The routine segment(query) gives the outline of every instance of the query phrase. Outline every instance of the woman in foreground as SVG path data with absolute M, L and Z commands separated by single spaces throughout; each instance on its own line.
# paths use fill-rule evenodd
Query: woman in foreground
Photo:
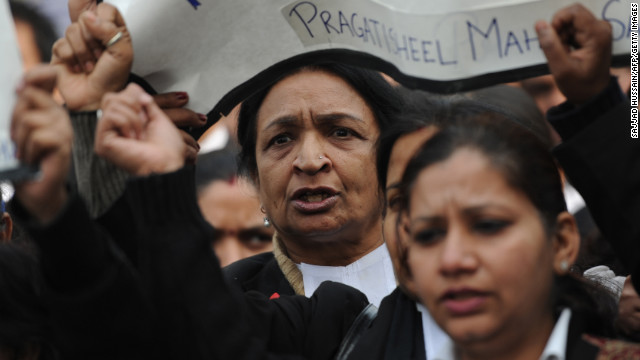
M 542 144 L 529 133 L 497 113 L 487 113 L 443 130 L 426 142 L 409 163 L 403 177 L 401 233 L 406 234 L 407 257 L 405 263 L 411 287 L 452 341 L 436 354 L 435 359 L 563 359 L 640 358 L 640 346 L 603 338 L 614 336 L 610 320 L 615 314 L 615 305 L 609 295 L 571 275 L 568 270 L 578 254 L 579 238 L 574 218 L 566 211 L 560 178 L 553 158 Z

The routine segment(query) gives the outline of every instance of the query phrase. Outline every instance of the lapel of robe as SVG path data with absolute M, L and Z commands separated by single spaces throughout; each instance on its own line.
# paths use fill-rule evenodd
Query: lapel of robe
M 397 292 L 396 303 L 392 311 L 392 315 L 389 328 L 389 332 L 385 352 L 384 360 L 403 359 L 426 359 L 421 313 L 416 309 L 416 303 L 410 299 L 400 290 L 396 289 L 393 293 Z
M 586 326 L 584 318 L 580 316 L 580 312 L 574 311 L 572 314 L 569 329 L 566 347 L 566 360 L 585 360 L 596 359 L 599 352 L 599 348 L 583 339 L 582 335 Z

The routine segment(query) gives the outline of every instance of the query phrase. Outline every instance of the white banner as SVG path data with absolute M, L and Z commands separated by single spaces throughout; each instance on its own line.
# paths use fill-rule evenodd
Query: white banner
M 249 0 L 233 1 L 199 0 L 109 0 L 120 9 L 131 32 L 135 53 L 133 72 L 141 77 L 158 92 L 187 91 L 190 96 L 189 107 L 198 112 L 210 114 L 210 121 L 216 121 L 219 113 L 225 113 L 258 87 L 272 80 L 290 67 L 321 60 L 337 60 L 365 66 L 384 71 L 405 85 L 440 92 L 461 91 L 542 74 L 546 71 L 545 58 L 539 47 L 533 24 L 540 19 L 550 21 L 556 11 L 575 2 L 571 0 L 497 0 L 480 2 L 475 0 L 303 0 Z M 628 59 L 630 35 L 630 2 L 626 0 L 583 0 L 583 4 L 599 17 L 609 21 L 613 27 L 614 53 Z

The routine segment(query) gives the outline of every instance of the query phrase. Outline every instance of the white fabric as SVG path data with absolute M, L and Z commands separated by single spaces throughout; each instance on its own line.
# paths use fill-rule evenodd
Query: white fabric
M 342 283 L 353 287 L 364 293 L 372 304 L 379 307 L 381 300 L 396 288 L 396 284 L 391 259 L 387 248 L 384 244 L 373 251 L 351 264 L 343 267 L 324 266 L 312 265 L 303 263 L 297 264 L 302 274 L 303 278 L 305 294 L 307 297 L 311 296 L 322 282 L 327 281 L 332 281 Z
M 584 200 L 577 190 L 568 182 L 565 182 L 564 191 L 565 201 L 567 205 L 567 208 L 570 213 L 575 215 L 579 211 L 587 205 Z
M 586 270 L 583 274 L 586 278 L 592 281 L 596 282 L 609 289 L 616 297 L 619 302 L 621 296 L 626 278 L 623 276 L 616 276 L 614 272 L 604 265 L 599 265 Z
M 212 132 L 206 137 L 200 140 L 200 149 L 199 153 L 203 154 L 214 151 L 223 149 L 229 141 L 230 136 L 229 132 L 225 126 L 220 126 Z
M 566 352 L 566 345 L 568 334 L 571 315 L 571 309 L 565 308 L 558 319 L 549 339 L 542 354 L 539 359 L 542 360 L 564 360 Z
M 543 351 L 538 360 L 565 360 L 566 348 L 566 342 L 567 340 L 571 315 L 571 310 L 567 308 L 562 311 L 562 312 L 555 325 Z M 444 345 L 432 360 L 455 360 L 457 359 L 455 347 L 453 341 L 449 339 L 449 343 Z
M 425 348 L 427 359 L 431 359 L 432 354 L 436 354 L 439 353 L 440 349 L 447 344 L 451 343 L 451 339 L 449 337 L 437 324 L 430 314 L 427 308 L 420 303 L 416 303 L 417 310 L 421 313 L 422 320 L 422 324 Z

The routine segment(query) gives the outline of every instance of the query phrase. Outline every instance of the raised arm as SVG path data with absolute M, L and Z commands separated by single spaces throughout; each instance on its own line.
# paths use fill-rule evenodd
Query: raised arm
M 225 282 L 219 263 L 209 242 L 214 231 L 202 216 L 197 203 L 193 168 L 185 165 L 185 146 L 177 130 L 166 116 L 143 90 L 132 84 L 123 92 L 105 97 L 103 104 L 104 112 L 96 133 L 96 152 L 132 174 L 124 195 L 135 216 L 133 229 L 138 246 L 141 279 L 148 288 L 161 320 L 161 332 L 170 348 L 170 357 L 197 359 L 230 358 L 236 359 L 301 358 L 329 359 L 334 355 L 342 338 L 355 318 L 366 303 L 364 295 L 343 285 L 333 285 L 326 287 L 310 300 L 301 296 L 270 300 L 261 294 L 246 294 Z
M 103 216 L 103 223 L 110 228 L 120 220 L 117 214 L 106 214 L 110 210 L 117 212 L 122 209 L 112 209 L 116 201 L 122 194 L 128 174 L 96 156 L 93 150 L 98 111 L 103 96 L 108 92 L 122 90 L 129 80 L 133 56 L 133 50 L 129 33 L 120 14 L 116 8 L 108 4 L 97 5 L 95 1 L 69 0 L 70 14 L 74 23 L 70 25 L 64 37 L 55 44 L 53 63 L 58 69 L 61 79 L 59 87 L 71 115 L 75 136 L 73 156 L 79 192 L 86 200 L 94 219 Z M 170 117 L 176 126 L 198 127 L 206 124 L 206 116 L 184 108 L 188 101 L 188 94 L 181 92 L 172 92 L 155 96 L 161 107 Z M 190 161 L 194 161 L 199 147 L 195 140 L 183 132 L 183 139 L 190 148 Z
M 15 183 L 16 191 L 10 207 L 12 214 L 22 225 L 37 246 L 45 284 L 42 296 L 48 313 L 46 327 L 51 329 L 54 344 L 62 359 L 126 358 L 140 358 L 153 351 L 150 310 L 133 271 L 105 233 L 91 220 L 82 201 L 66 184 L 70 161 L 72 131 L 66 111 L 54 102 L 50 92 L 51 86 L 55 82 L 56 74 L 50 67 L 36 68 L 26 75 L 13 115 L 11 133 L 16 144 L 18 158 L 25 163 L 40 166 L 40 175 L 37 179 Z
M 541 21 L 536 26 L 541 45 L 549 63 L 549 67 L 560 89 L 567 98 L 567 102 L 549 111 L 548 118 L 562 137 L 563 143 L 553 151 L 575 188 L 580 192 L 603 235 L 610 241 L 618 256 L 629 272 L 635 288 L 640 290 L 640 268 L 637 264 L 640 256 L 640 224 L 637 220 L 640 215 L 640 193 L 636 190 L 640 183 L 640 168 L 637 161 L 640 156 L 640 142 L 630 137 L 630 105 L 614 79 L 609 74 L 611 55 L 611 29 L 607 22 L 595 18 L 587 9 L 578 4 L 562 10 L 555 15 L 550 25 Z

